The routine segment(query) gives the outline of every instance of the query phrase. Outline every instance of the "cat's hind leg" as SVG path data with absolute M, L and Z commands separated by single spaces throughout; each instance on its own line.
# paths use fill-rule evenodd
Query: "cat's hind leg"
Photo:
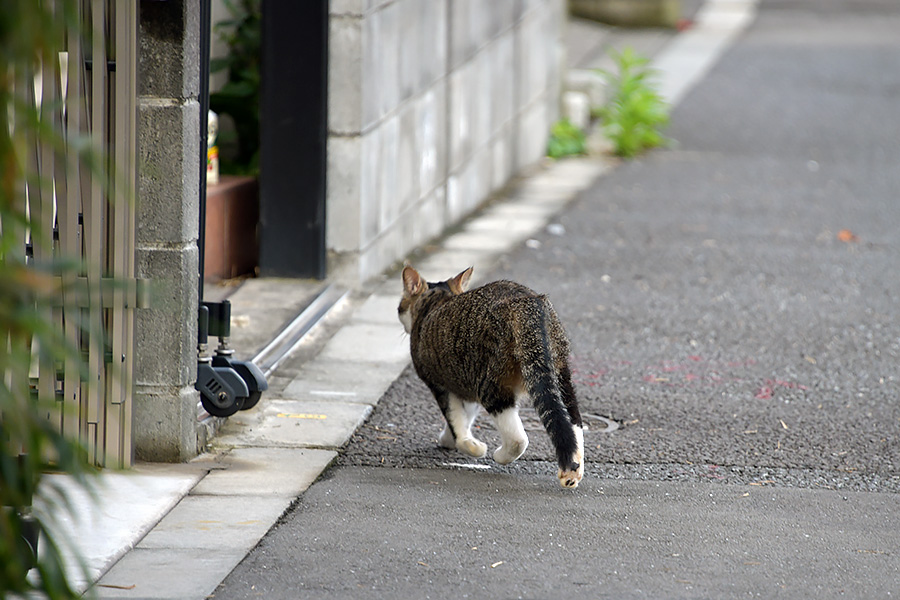
M 566 469 L 560 468 L 558 472 L 559 483 L 564 487 L 576 487 L 583 477 L 584 473 L 584 456 L 583 423 L 571 379 L 571 371 L 565 363 L 559 372 L 559 380 L 561 395 L 571 421 L 576 441 L 576 447 L 570 462 L 578 467 Z
M 514 461 L 524 453 L 528 445 L 528 438 L 523 426 L 516 405 L 492 415 L 501 437 L 501 446 L 494 451 L 493 458 L 498 464 L 508 464 Z
M 441 433 L 438 441 L 440 446 L 444 448 L 451 449 L 456 449 L 456 440 L 452 430 L 448 422 L 445 421 L 444 428 Z
M 447 439 L 446 435 L 448 428 L 455 439 L 455 446 L 459 451 L 472 457 L 481 458 L 487 453 L 487 445 L 474 437 L 471 431 L 471 427 L 480 410 L 480 406 L 474 402 L 465 401 L 454 394 L 449 394 L 448 405 L 445 415 L 447 422 L 447 426 L 441 436 L 441 445 Z

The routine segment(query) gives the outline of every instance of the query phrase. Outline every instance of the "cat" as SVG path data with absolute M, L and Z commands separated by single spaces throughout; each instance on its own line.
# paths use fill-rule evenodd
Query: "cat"
M 492 455 L 499 464 L 508 464 L 520 457 L 528 446 L 528 439 L 518 413 L 517 400 L 529 396 L 555 448 L 558 465 L 558 478 L 562 487 L 575 488 L 583 478 L 583 427 L 568 364 L 569 342 L 561 322 L 547 298 L 520 284 L 509 281 L 496 281 L 466 292 L 473 271 L 471 267 L 448 280 L 436 283 L 426 282 L 413 267 L 407 265 L 402 271 L 403 291 L 397 314 L 410 338 L 411 357 L 416 372 L 433 394 L 445 418 L 445 426 L 439 438 L 440 445 L 474 457 L 486 455 L 487 445 L 473 436 L 471 427 L 482 406 L 492 417 L 501 436 L 501 445 Z

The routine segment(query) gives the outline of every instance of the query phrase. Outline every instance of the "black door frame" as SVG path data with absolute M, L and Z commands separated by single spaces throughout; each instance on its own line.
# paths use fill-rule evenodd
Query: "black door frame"
M 324 279 L 326 275 L 326 176 L 329 1 L 325 0 L 281 1 L 262 0 L 262 62 L 260 184 L 260 274 L 266 276 L 298 277 Z

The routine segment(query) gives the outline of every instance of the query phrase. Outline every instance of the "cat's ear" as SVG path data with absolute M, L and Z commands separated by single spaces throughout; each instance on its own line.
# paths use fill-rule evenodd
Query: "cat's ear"
M 448 285 L 453 293 L 458 295 L 464 292 L 468 289 L 469 282 L 473 271 L 473 267 L 467 269 L 448 281 Z
M 426 287 L 425 281 L 413 267 L 406 265 L 402 272 L 402 278 L 404 290 L 404 295 L 408 297 L 414 296 L 424 291 Z

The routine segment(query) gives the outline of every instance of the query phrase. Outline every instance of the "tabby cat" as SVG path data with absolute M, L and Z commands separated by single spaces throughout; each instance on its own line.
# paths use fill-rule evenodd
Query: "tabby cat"
M 547 298 L 522 285 L 509 281 L 496 281 L 466 292 L 472 273 L 472 267 L 445 282 L 427 283 L 411 265 L 402 270 L 403 292 L 397 314 L 410 338 L 411 357 L 416 371 L 432 392 L 446 420 L 445 427 L 439 439 L 441 446 L 456 449 L 470 456 L 481 457 L 487 453 L 487 445 L 474 437 L 471 427 L 482 406 L 493 418 L 501 437 L 501 446 L 494 451 L 493 459 L 500 464 L 508 464 L 522 455 L 529 442 L 518 412 L 517 399 L 529 396 L 556 450 L 559 482 L 565 487 L 576 488 L 583 476 L 583 437 L 582 422 L 568 366 L 569 342 L 557 315 Z

